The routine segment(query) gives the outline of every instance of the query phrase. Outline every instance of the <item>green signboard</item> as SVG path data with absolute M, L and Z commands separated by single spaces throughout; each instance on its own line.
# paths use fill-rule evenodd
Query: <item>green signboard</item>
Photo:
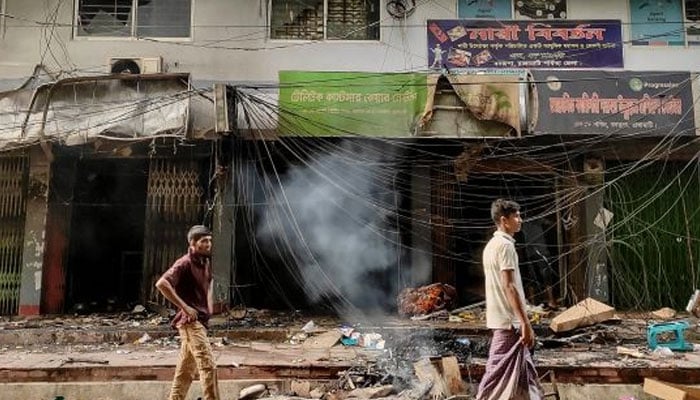
M 290 136 L 360 136 L 383 137 L 413 137 L 419 119 L 425 108 L 427 93 L 427 74 L 407 73 L 312 72 L 304 71 L 280 71 L 279 76 L 280 88 L 278 125 L 280 134 Z

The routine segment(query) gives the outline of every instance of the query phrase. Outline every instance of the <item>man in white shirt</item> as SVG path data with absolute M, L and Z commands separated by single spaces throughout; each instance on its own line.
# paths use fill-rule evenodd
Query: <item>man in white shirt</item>
M 520 214 L 520 206 L 516 202 L 498 198 L 491 205 L 491 217 L 498 228 L 486 246 L 483 253 L 483 263 L 485 279 L 486 307 L 486 325 L 493 332 L 485 373 L 480 384 L 477 399 L 510 399 L 514 398 L 533 399 L 541 398 L 541 391 L 529 349 L 534 348 L 535 336 L 525 310 L 525 298 L 513 235 L 521 229 L 522 221 Z

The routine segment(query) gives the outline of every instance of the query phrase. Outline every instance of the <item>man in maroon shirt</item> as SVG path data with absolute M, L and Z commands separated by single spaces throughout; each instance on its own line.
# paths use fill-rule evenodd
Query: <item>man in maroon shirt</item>
M 179 309 L 171 324 L 178 330 L 181 340 L 181 348 L 169 400 L 184 400 L 194 377 L 195 370 L 198 370 L 205 400 L 219 400 L 219 396 L 216 369 L 207 335 L 208 321 L 213 311 L 213 280 L 210 260 L 212 243 L 211 231 L 206 226 L 196 225 L 191 227 L 187 235 L 189 246 L 188 253 L 176 261 L 161 277 L 155 284 L 159 291 Z

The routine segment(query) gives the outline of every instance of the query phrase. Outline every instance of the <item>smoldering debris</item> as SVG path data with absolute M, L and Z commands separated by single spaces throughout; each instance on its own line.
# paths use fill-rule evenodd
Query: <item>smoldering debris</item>
M 443 330 L 419 330 L 410 332 L 390 332 L 385 334 L 388 350 L 377 359 L 376 367 L 386 375 L 391 376 L 391 383 L 400 388 L 407 388 L 415 378 L 413 363 L 422 358 L 438 358 L 448 356 L 454 356 L 461 363 L 470 363 L 472 357 L 488 357 L 488 338 L 480 336 L 467 337 Z
M 408 316 L 425 315 L 438 311 L 453 308 L 456 303 L 457 297 L 457 291 L 453 286 L 441 283 L 434 283 L 426 286 L 415 288 L 405 288 L 399 294 L 397 300 L 399 316 Z

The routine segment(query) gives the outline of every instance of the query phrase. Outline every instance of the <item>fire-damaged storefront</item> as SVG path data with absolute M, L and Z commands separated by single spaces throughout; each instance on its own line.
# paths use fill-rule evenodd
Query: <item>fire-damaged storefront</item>
M 26 143 L 22 149 L 2 156 L 3 314 L 107 311 L 139 304 L 161 303 L 152 282 L 184 249 L 183 233 L 191 223 L 209 223 L 215 230 L 214 260 L 217 302 L 265 308 L 333 310 L 395 310 L 400 291 L 432 283 L 454 286 L 459 304 L 471 304 L 484 298 L 480 253 L 493 228 L 488 206 L 495 197 L 514 198 L 522 204 L 525 227 L 517 239 L 529 301 L 555 303 L 591 296 L 606 301 L 615 297 L 615 271 L 610 264 L 608 236 L 619 228 L 609 203 L 608 173 L 614 183 L 642 167 L 645 146 L 691 150 L 695 128 L 691 74 L 675 72 L 514 70 L 490 73 L 394 74 L 280 72 L 280 88 L 230 87 L 226 117 L 235 122 L 228 137 L 212 141 L 202 140 L 215 120 L 211 102 L 190 89 L 184 76 L 76 79 L 38 89 L 34 95 L 7 94 L 2 100 L 31 113 L 0 113 L 16 128 L 3 143 Z
M 521 202 L 525 225 L 516 239 L 528 298 L 532 303 L 569 304 L 589 296 L 605 301 L 615 300 L 615 271 L 609 263 L 609 235 L 620 227 L 610 209 L 607 175 L 641 170 L 639 161 L 656 142 L 691 149 L 695 128 L 691 74 L 667 72 L 533 70 L 486 73 L 455 72 L 443 75 L 280 72 L 279 106 L 266 100 L 265 88 L 236 89 L 239 128 L 233 151 L 231 214 L 235 225 L 232 300 L 249 306 L 336 309 L 357 308 L 395 310 L 397 297 L 403 289 L 437 282 L 454 286 L 461 305 L 483 300 L 481 252 L 494 228 L 488 211 L 491 200 L 502 196 Z M 617 168 L 607 171 L 606 164 L 615 158 Z
M 211 223 L 211 204 L 214 194 L 212 175 L 214 170 L 216 142 L 202 139 L 213 131 L 213 107 L 210 100 L 191 88 L 188 74 L 156 74 L 152 75 L 117 75 L 71 78 L 1 94 L 0 101 L 4 110 L 0 121 L 3 125 L 0 165 L 0 209 L 2 250 L 0 260 L 2 298 L 0 314 L 23 314 L 114 311 L 150 302 L 163 303 L 153 285 L 158 276 L 185 250 L 184 231 L 194 223 Z
M 76 149 L 63 149 L 52 164 L 52 179 L 50 185 L 46 232 L 46 253 L 43 274 L 42 313 L 76 312 L 81 313 L 118 311 L 149 302 L 162 302 L 153 285 L 160 275 L 185 249 L 184 233 L 189 225 L 204 222 L 206 203 L 210 196 L 208 184 L 211 150 L 209 146 L 194 146 L 180 150 L 177 156 L 163 157 L 133 156 L 126 158 L 76 157 Z
M 474 159 L 465 171 L 465 154 L 486 150 L 477 145 L 475 150 L 464 144 L 436 139 L 427 144 L 398 140 L 389 141 L 357 138 L 305 138 L 291 137 L 272 142 L 241 140 L 234 158 L 233 183 L 237 194 L 233 209 L 236 223 L 234 257 L 234 303 L 257 308 L 288 308 L 340 312 L 356 308 L 368 311 L 396 312 L 397 297 L 402 290 L 437 282 L 455 287 L 459 304 L 471 304 L 483 300 L 482 249 L 494 229 L 489 212 L 490 202 L 497 197 L 515 197 L 523 203 L 523 215 L 531 226 L 520 238 L 522 267 L 528 270 L 526 285 L 532 302 L 548 302 L 540 270 L 551 270 L 550 281 L 555 301 L 566 294 L 566 287 L 558 282 L 567 259 L 559 254 L 568 233 L 562 220 L 563 212 L 572 212 L 564 205 L 565 181 L 558 176 L 557 167 L 540 164 L 532 166 L 527 158 L 500 163 Z
M 564 212 L 571 213 L 564 194 L 570 164 L 545 152 L 527 153 L 531 143 L 517 140 L 528 130 L 527 103 L 532 87 L 524 70 L 505 74 L 453 75 L 280 72 L 279 107 L 270 107 L 264 90 L 236 89 L 240 126 L 233 153 L 231 213 L 235 222 L 232 303 L 264 308 L 290 307 L 340 311 L 351 309 L 395 311 L 399 293 L 404 289 L 438 282 L 456 287 L 460 303 L 467 304 L 483 300 L 482 249 L 493 230 L 488 204 L 497 197 L 518 197 L 533 228 L 526 239 L 537 252 L 521 248 L 524 264 L 529 270 L 548 269 L 550 285 L 555 300 L 568 294 L 559 277 L 566 278 L 566 258 L 559 255 L 567 236 L 562 220 Z M 533 271 L 528 281 L 532 301 L 546 301 L 542 277 Z M 496 100 L 492 108 L 483 98 Z M 491 146 L 502 142 L 506 149 Z

